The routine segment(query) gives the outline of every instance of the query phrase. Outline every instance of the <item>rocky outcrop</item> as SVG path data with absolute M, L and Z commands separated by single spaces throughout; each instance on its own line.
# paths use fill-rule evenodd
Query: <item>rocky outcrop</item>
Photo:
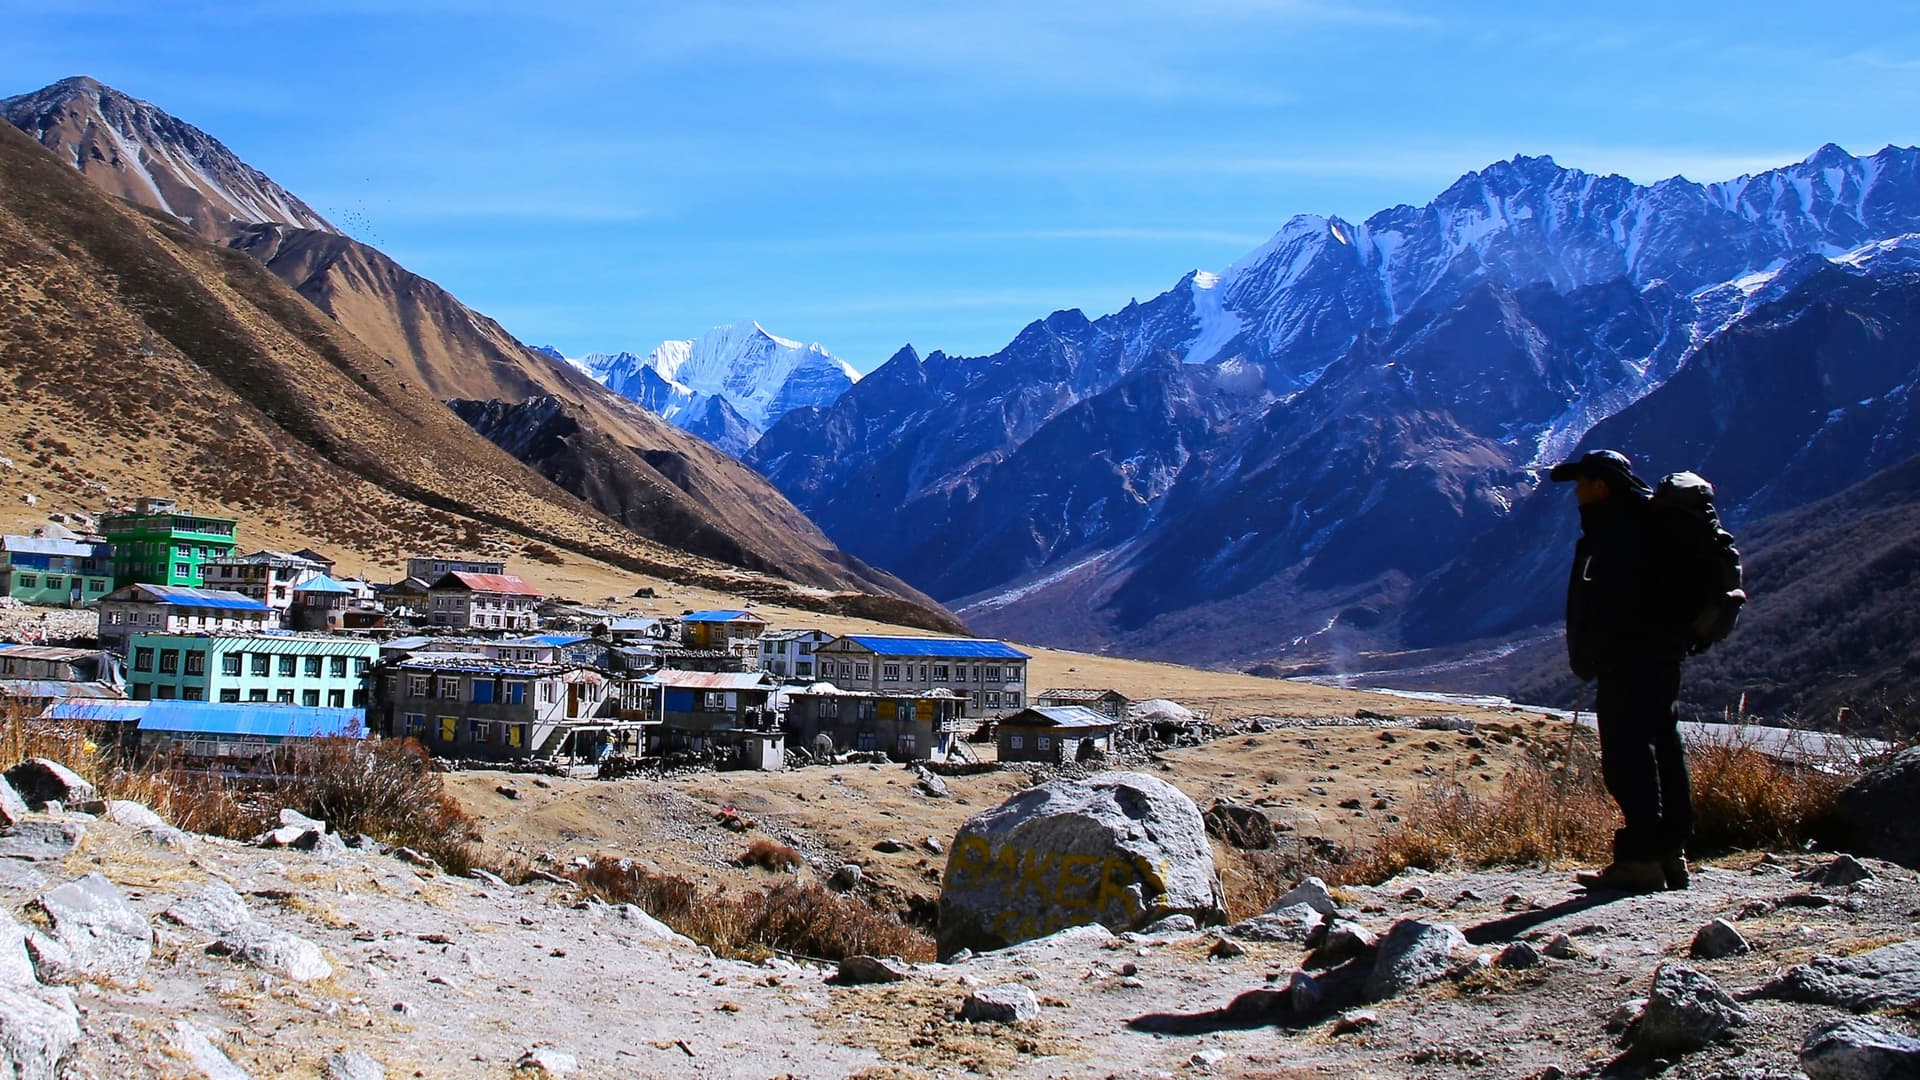
M 1837 795 L 1836 816 L 1848 846 L 1862 853 L 1896 862 L 1911 868 L 1920 868 L 1920 819 L 1912 810 L 1920 801 L 1920 747 L 1910 747 L 1851 782 Z
M 107 878 L 96 872 L 42 894 L 37 903 L 51 923 L 51 936 L 67 953 L 73 970 L 85 976 L 131 981 L 144 969 L 152 955 L 154 934 L 144 918 L 130 906 L 124 893 Z
M 1796 965 L 1757 989 L 1756 997 L 1825 1005 L 1856 1011 L 1909 1008 L 1920 1005 L 1920 941 L 1910 941 L 1886 946 L 1849 957 L 1820 956 L 1807 963 Z
M 1115 931 L 1136 930 L 1171 914 L 1188 914 L 1204 925 L 1223 921 L 1224 899 L 1200 812 L 1191 799 L 1166 782 L 1141 773 L 1113 772 L 1084 780 L 1060 779 L 1036 786 L 969 820 L 957 835 L 948 861 L 939 908 L 939 944 L 943 956 L 961 948 L 977 950 L 999 948 L 1077 925 L 1097 923 Z
M 1657 1057 L 1700 1050 L 1750 1022 L 1750 1014 L 1711 978 L 1682 963 L 1662 964 L 1655 972 L 1652 989 L 1641 1017 L 1628 1033 L 1629 1046 L 1637 1053 Z
M 1822 1023 L 1807 1033 L 1800 1054 L 1800 1065 L 1811 1080 L 1909 1080 L 1920 1075 L 1920 1039 L 1911 1038 L 1864 1020 L 1845 1018 Z

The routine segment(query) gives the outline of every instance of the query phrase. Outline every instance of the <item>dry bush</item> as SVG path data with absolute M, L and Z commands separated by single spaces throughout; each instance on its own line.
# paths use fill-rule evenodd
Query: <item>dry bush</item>
M 1288 840 L 1271 849 L 1239 849 L 1218 842 L 1213 845 L 1216 866 L 1220 871 L 1229 921 L 1236 921 L 1268 911 L 1281 894 L 1306 877 L 1317 876 L 1329 881 L 1341 880 L 1344 852 L 1335 845 L 1315 846 L 1308 842 Z
M 799 851 L 788 845 L 763 837 L 752 840 L 737 862 L 741 867 L 756 866 L 775 872 L 785 872 L 800 867 L 804 861 Z
M 625 860 L 601 858 L 572 874 L 584 889 L 610 903 L 633 903 L 679 932 L 727 956 L 755 959 L 776 951 L 831 961 L 854 955 L 895 955 L 911 960 L 932 960 L 935 954 L 934 942 L 926 935 L 864 901 L 832 892 L 814 883 L 784 882 L 771 888 L 730 891 L 720 887 L 707 892 L 691 881 Z
M 1695 816 L 1694 840 L 1690 847 L 1694 854 L 1718 854 L 1732 851 L 1800 848 L 1822 829 L 1833 810 L 1837 794 L 1860 770 L 1850 757 L 1799 763 L 1764 754 L 1736 727 L 1723 736 L 1692 745 L 1689 754 Z

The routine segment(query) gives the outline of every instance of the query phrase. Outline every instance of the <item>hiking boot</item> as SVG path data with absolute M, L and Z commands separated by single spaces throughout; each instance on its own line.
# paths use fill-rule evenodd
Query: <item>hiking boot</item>
M 1664 890 L 1667 886 L 1667 879 L 1661 862 L 1656 860 L 1617 860 L 1597 872 L 1583 872 L 1575 875 L 1577 884 L 1589 890 L 1614 890 L 1630 892 L 1648 892 Z
M 1663 857 L 1659 862 L 1665 881 L 1665 887 L 1669 890 L 1686 890 L 1690 884 L 1690 872 L 1688 863 L 1684 855 L 1676 854 Z

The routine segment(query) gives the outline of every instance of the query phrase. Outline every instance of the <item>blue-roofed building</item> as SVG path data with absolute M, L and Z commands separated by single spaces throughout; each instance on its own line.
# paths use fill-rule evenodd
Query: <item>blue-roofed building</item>
M 378 654 L 378 644 L 370 640 L 336 635 L 281 632 L 246 634 L 135 634 L 130 640 L 127 669 L 129 693 L 135 699 L 178 699 L 187 701 L 277 703 L 311 707 L 364 708 L 367 700 L 368 671 Z
M 690 611 L 679 617 L 681 646 L 699 650 L 717 650 L 740 659 L 749 671 L 759 667 L 759 639 L 768 626 L 767 621 L 747 610 L 729 609 L 724 610 Z
M 965 716 L 995 716 L 1025 707 L 1029 655 L 998 640 L 942 637 L 904 637 L 848 634 L 815 649 L 815 677 L 843 689 L 888 693 L 908 693 L 936 689 L 949 690 L 965 702 Z
M 233 591 L 135 583 L 108 593 L 100 602 L 98 637 L 109 648 L 124 655 L 129 639 L 137 633 L 249 633 L 278 628 L 278 614 L 265 603 Z
M 267 767 L 269 754 L 275 747 L 302 740 L 334 737 L 365 738 L 364 710 L 263 703 L 229 703 L 156 700 L 129 702 L 64 701 L 53 704 L 41 716 L 46 719 L 102 723 L 122 727 L 127 744 L 136 743 L 143 754 L 168 757 L 184 767 L 241 773 Z
M 79 606 L 100 601 L 112 586 L 112 557 L 110 545 L 100 542 L 48 537 L 8 535 L 0 538 L 0 596 L 10 596 L 24 603 L 51 606 Z

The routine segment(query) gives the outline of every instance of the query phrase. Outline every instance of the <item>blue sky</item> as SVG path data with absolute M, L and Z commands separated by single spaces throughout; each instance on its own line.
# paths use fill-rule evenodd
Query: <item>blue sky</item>
M 1609 3 L 1558 16 L 1541 4 L 1247 0 L 923 3 L 486 4 L 465 2 L 1 3 L 0 95 L 22 92 L 86 72 L 206 129 L 339 224 L 532 341 L 570 353 L 650 346 L 742 318 L 825 346 L 867 371 L 903 344 L 970 355 L 995 351 L 1030 320 L 1069 306 L 1097 315 L 1165 290 L 1190 268 L 1221 269 L 1302 211 L 1359 218 L 1393 203 L 1423 203 L 1463 172 L 1521 152 L 1647 182 L 1675 174 L 1711 181 L 1796 160 L 1829 140 L 1858 153 L 1920 142 L 1920 23 L 1906 3 Z

